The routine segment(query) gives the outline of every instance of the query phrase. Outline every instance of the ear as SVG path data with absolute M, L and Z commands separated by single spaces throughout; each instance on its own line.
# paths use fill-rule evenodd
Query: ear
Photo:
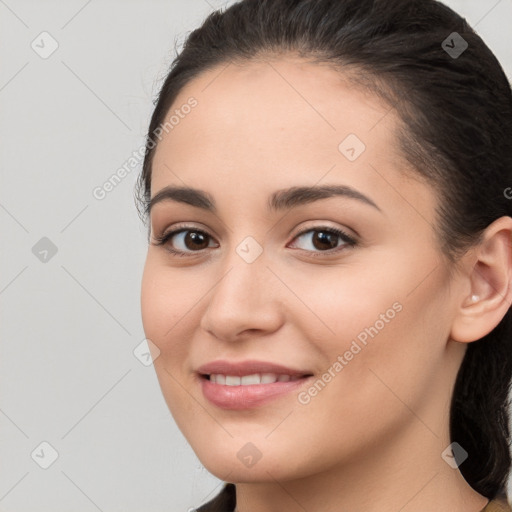
M 494 329 L 504 317 L 512 303 L 512 218 L 507 215 L 496 220 L 485 229 L 481 243 L 468 254 L 464 277 L 466 281 L 461 288 L 465 290 L 461 295 L 451 329 L 450 338 L 455 341 L 467 343 L 481 339 Z

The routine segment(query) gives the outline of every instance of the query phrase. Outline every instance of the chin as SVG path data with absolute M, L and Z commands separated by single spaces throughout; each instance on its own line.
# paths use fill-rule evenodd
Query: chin
M 285 450 L 275 449 L 272 444 L 267 442 L 267 447 L 260 450 L 254 445 L 249 442 L 234 438 L 223 445 L 213 444 L 211 440 L 206 440 L 200 449 L 195 445 L 190 443 L 196 455 L 208 472 L 220 479 L 234 483 L 265 482 L 285 481 L 310 475 L 311 469 L 306 460 L 297 460 L 291 459 Z

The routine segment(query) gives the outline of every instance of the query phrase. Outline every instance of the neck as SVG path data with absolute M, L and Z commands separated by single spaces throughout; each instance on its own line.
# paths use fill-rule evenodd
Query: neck
M 351 460 L 318 474 L 296 480 L 243 483 L 236 483 L 237 512 L 303 512 L 307 510 L 318 512 L 336 512 L 340 510 L 350 510 L 354 512 L 430 512 L 434 510 L 463 510 L 467 512 L 481 512 L 489 500 L 471 488 L 458 469 L 452 469 L 440 455 L 450 443 L 447 430 L 438 436 L 413 416 L 411 422 L 388 443 L 381 443 L 380 447 L 365 447 L 365 452 L 356 454 Z

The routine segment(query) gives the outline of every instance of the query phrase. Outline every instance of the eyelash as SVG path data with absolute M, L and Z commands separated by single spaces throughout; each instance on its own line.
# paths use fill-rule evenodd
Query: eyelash
M 331 255 L 339 252 L 345 249 L 354 247 L 358 244 L 356 240 L 343 231 L 337 228 L 325 226 L 314 226 L 316 227 L 305 229 L 294 236 L 293 241 L 305 234 L 311 232 L 320 231 L 339 236 L 346 244 L 326 251 L 309 251 L 302 249 L 315 257 L 325 254 Z M 189 231 L 202 234 L 210 238 L 213 238 L 206 232 L 191 226 L 183 226 L 158 236 L 154 236 L 154 245 L 159 246 L 164 246 L 173 236 L 183 232 Z M 192 256 L 196 253 L 199 253 L 203 250 L 187 252 L 174 249 L 170 247 L 166 247 L 167 250 L 174 255 L 180 257 L 187 257 Z

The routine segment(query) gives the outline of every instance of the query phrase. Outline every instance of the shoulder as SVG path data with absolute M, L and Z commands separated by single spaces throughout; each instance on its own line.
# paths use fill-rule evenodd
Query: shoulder
M 507 496 L 504 494 L 499 494 L 495 499 L 491 500 L 488 504 L 481 512 L 512 512 L 511 506 L 507 499 Z
M 236 494 L 235 485 L 231 483 L 225 483 L 221 491 L 211 500 L 197 508 L 195 512 L 234 512 L 236 505 Z M 512 512 L 512 508 L 505 494 L 501 494 L 494 499 L 490 501 L 486 507 L 480 512 Z
M 195 512 L 234 512 L 236 504 L 236 496 L 235 485 L 231 483 L 225 483 L 221 491 L 211 500 L 197 508 Z

